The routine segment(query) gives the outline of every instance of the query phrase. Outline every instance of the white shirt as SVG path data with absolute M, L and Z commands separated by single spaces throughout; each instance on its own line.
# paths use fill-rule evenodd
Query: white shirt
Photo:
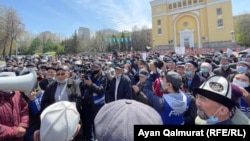
M 58 84 L 56 89 L 55 96 L 55 100 L 56 102 L 61 101 L 68 101 L 68 95 L 66 90 L 67 84 L 68 83 L 64 83 L 62 84 Z
M 116 82 L 115 93 L 115 100 L 117 100 L 117 94 L 119 83 L 120 83 L 121 75 L 118 76 L 114 78 L 116 78 Z

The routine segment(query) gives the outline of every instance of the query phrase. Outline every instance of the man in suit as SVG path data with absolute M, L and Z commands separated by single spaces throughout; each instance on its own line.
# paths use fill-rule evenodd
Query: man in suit
M 118 63 L 120 64 L 116 64 L 114 68 L 115 68 L 115 77 L 111 80 L 110 89 L 110 90 L 107 96 L 106 101 L 107 103 L 110 102 L 121 99 L 132 99 L 132 88 L 131 81 L 128 76 L 124 74 L 124 64 Z
M 232 69 L 232 65 L 230 63 L 230 58 L 225 54 L 221 56 L 220 61 L 220 67 L 215 69 L 214 68 L 214 72 L 213 70 L 214 74 L 221 76 L 222 76 L 227 79 L 229 80 L 230 79 L 230 75 L 232 74 L 236 74 L 237 72 L 233 67 Z
M 41 103 L 41 112 L 48 106 L 56 102 L 61 101 L 67 101 L 76 102 L 76 98 L 80 97 L 81 93 L 80 92 L 79 85 L 74 80 L 69 78 L 69 67 L 65 65 L 63 65 L 56 68 L 56 81 L 53 82 L 49 84 L 44 93 Z
M 185 78 L 185 85 L 186 91 L 187 91 L 191 93 L 193 93 L 194 89 L 195 88 L 200 86 L 205 80 L 205 78 L 201 77 L 197 74 L 198 66 L 199 65 L 195 62 L 193 61 L 187 61 L 185 64 L 185 72 L 184 70 L 185 75 L 184 80 Z

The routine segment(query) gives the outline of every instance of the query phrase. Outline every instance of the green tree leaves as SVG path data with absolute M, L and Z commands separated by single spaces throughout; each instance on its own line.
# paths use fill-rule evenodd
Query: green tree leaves
M 250 14 L 242 14 L 244 15 L 240 15 L 236 17 L 235 18 L 235 31 L 236 39 L 237 43 L 241 45 L 250 46 Z

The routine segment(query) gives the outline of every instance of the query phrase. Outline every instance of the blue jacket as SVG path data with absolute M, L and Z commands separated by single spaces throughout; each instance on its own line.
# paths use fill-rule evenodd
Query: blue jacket
M 44 92 L 45 91 L 41 90 L 40 93 L 39 93 L 37 98 L 33 100 L 32 99 L 29 103 L 30 111 L 31 109 L 32 114 L 36 115 L 40 113 L 41 107 L 41 102 Z
M 149 101 L 154 108 L 158 111 L 162 118 L 164 124 L 171 124 L 180 125 L 184 124 L 184 117 L 183 115 L 186 110 L 187 110 L 189 101 L 188 98 L 188 96 L 181 91 L 180 91 L 177 93 L 173 93 L 163 94 L 163 96 L 158 96 L 155 94 L 154 93 L 152 89 L 152 84 L 157 77 L 157 75 L 155 74 L 150 74 L 150 76 L 149 76 L 144 84 L 143 89 L 144 94 L 147 95 Z

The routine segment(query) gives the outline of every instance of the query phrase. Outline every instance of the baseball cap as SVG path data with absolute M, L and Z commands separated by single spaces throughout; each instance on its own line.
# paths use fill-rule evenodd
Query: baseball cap
M 77 130 L 77 126 L 78 126 L 80 120 L 80 116 L 76 108 L 76 104 L 72 102 L 65 101 L 61 101 L 53 104 L 49 106 L 42 112 L 40 117 L 41 119 L 40 136 L 40 140 L 43 141 L 67 141 L 71 139 Z
M 232 87 L 231 85 L 226 78 L 225 78 L 222 76 L 214 75 L 210 77 L 198 88 L 195 88 L 195 94 L 199 94 L 210 99 L 219 103 L 227 107 L 231 110 L 236 104 L 232 99 Z
M 169 82 L 175 87 L 180 88 L 180 87 L 182 84 L 182 78 L 177 72 L 171 71 L 166 71 L 165 74 L 165 76 L 168 82 Z
M 140 102 L 133 100 L 124 99 L 120 99 L 120 100 L 115 101 L 105 104 L 99 111 L 96 116 L 94 120 L 96 137 L 98 141 L 121 141 L 119 140 L 133 141 L 134 139 L 134 125 L 157 125 L 155 124 L 162 125 L 163 123 L 161 117 L 156 110 L 149 106 Z

